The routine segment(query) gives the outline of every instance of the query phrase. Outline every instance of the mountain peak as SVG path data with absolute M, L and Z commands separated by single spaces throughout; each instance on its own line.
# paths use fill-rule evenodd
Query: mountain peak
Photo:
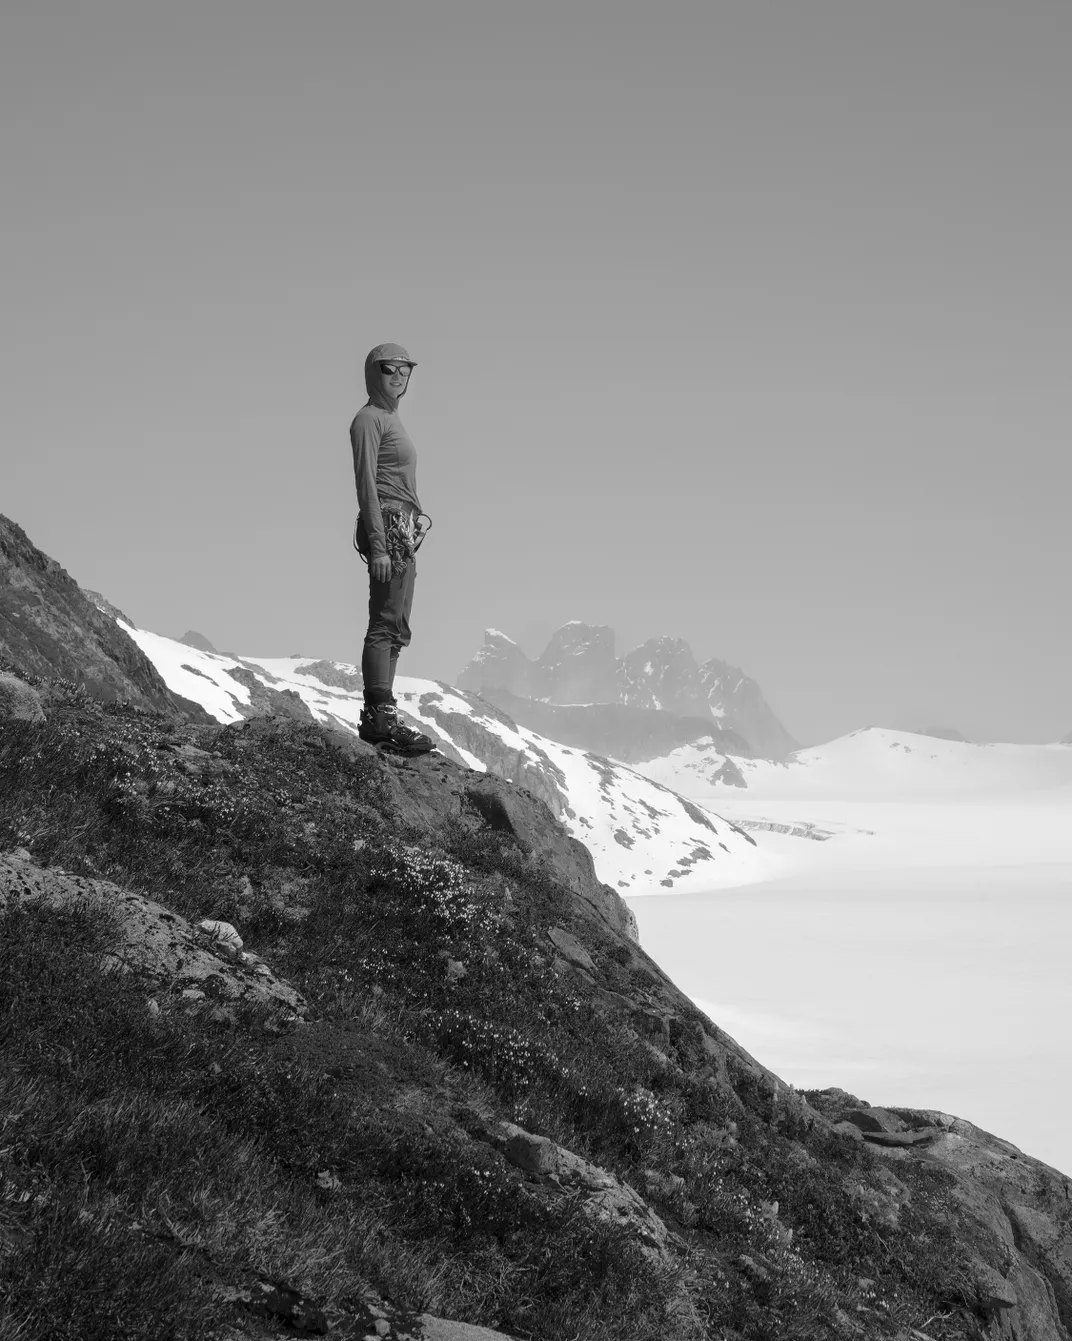
M 0 655 L 21 673 L 48 679 L 64 679 L 84 686 L 88 693 L 105 701 L 125 701 L 139 707 L 154 709 L 174 718 L 206 719 L 200 706 L 171 693 L 153 664 L 117 621 L 123 615 L 97 594 L 102 609 L 57 562 L 36 547 L 19 525 L 0 515 Z
M 708 721 L 748 743 L 751 752 L 779 760 L 800 747 L 768 706 L 757 682 L 727 663 L 714 658 L 699 667 L 687 641 L 670 633 L 651 638 L 620 657 L 615 657 L 615 635 L 612 627 L 573 620 L 556 629 L 539 658 L 531 661 L 514 641 L 497 630 L 485 630 L 485 644 L 459 676 L 458 687 L 475 693 L 496 694 L 560 705 L 613 704 Z
M 99 611 L 113 619 L 121 620 L 130 627 L 135 627 L 133 620 L 120 609 L 98 592 L 83 588 L 82 593 Z
M 212 654 L 218 654 L 217 650 L 209 640 L 201 634 L 193 630 L 188 630 L 178 641 L 195 649 Z

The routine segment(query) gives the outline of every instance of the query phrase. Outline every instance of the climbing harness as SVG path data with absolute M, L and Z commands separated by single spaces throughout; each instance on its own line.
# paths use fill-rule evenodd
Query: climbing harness
M 415 514 L 406 509 L 390 508 L 381 508 L 387 554 L 392 566 L 392 577 L 404 572 L 414 557 L 428 531 L 432 528 L 432 519 L 425 512 Z M 353 546 L 364 563 L 368 565 L 368 554 L 358 541 L 362 518 L 359 514 L 356 520 L 353 535 Z

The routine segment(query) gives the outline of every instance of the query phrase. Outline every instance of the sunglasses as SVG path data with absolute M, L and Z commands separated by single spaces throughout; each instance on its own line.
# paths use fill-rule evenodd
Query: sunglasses
M 411 365 L 380 362 L 380 368 L 382 373 L 389 376 L 400 373 L 404 376 L 408 376 L 411 371 Z

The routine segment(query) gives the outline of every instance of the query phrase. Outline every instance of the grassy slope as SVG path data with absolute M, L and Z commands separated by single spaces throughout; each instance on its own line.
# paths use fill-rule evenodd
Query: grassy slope
M 321 729 L 278 723 L 180 728 L 153 715 L 98 705 L 60 684 L 49 689 L 49 724 L 0 723 L 0 849 L 27 846 L 36 860 L 138 889 L 188 917 L 222 917 L 309 999 L 315 1023 L 281 1035 L 271 1019 L 174 1000 L 158 987 L 100 970 L 108 922 L 30 908 L 4 918 L 0 995 L 0 1337 L 192 1337 L 271 1334 L 275 1324 L 230 1299 L 259 1279 L 285 1282 L 315 1301 L 335 1325 L 359 1317 L 369 1287 L 403 1307 L 483 1323 L 524 1337 L 678 1341 L 706 1336 L 763 1338 L 835 1336 L 837 1307 L 878 1337 L 922 1325 L 932 1338 L 973 1335 L 965 1278 L 948 1211 L 949 1176 L 906 1164 L 897 1168 L 914 1193 L 895 1226 L 867 1213 L 881 1193 L 881 1167 L 868 1149 L 772 1124 L 759 1096 L 726 1094 L 684 1036 L 662 1057 L 590 999 L 581 980 L 552 971 L 545 929 L 571 923 L 569 897 L 500 834 L 457 826 L 437 834 L 399 832 L 381 783 L 383 764 L 338 750 Z M 627 1234 L 595 1226 L 574 1200 L 508 1166 L 482 1137 L 499 1117 L 547 1135 L 638 1187 L 679 1238 L 680 1270 L 656 1270 Z M 606 986 L 628 992 L 629 955 L 587 939 Z M 173 748 L 187 741 L 211 752 L 190 762 Z

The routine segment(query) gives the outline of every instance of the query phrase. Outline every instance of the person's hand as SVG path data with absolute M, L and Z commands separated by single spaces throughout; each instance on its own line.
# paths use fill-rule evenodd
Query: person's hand
M 391 580 L 392 570 L 390 558 L 386 556 L 372 557 L 369 564 L 371 574 L 374 580 L 381 582 L 387 582 Z

